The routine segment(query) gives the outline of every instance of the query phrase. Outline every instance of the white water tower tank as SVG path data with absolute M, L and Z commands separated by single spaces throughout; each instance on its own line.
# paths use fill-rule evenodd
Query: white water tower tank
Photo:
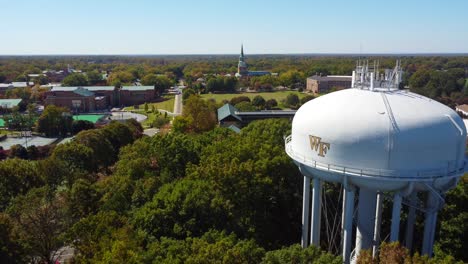
M 454 110 L 438 102 L 420 95 L 397 89 L 402 75 L 398 62 L 396 68 L 388 73 L 388 80 L 380 80 L 377 69 L 369 69 L 368 64 L 358 64 L 357 70 L 353 74 L 353 88 L 342 90 L 321 96 L 304 104 L 296 113 L 292 125 L 292 134 L 286 140 L 286 151 L 299 167 L 304 176 L 303 229 L 302 245 L 307 247 L 310 179 L 313 179 L 312 218 L 310 241 L 318 246 L 320 234 L 321 181 L 342 183 L 345 187 L 345 201 L 343 207 L 343 256 L 346 262 L 352 261 L 350 254 L 355 191 L 359 190 L 356 248 L 356 255 L 361 248 L 369 248 L 377 243 L 376 239 L 379 235 L 381 215 L 379 194 L 393 192 L 394 199 L 391 240 L 398 240 L 401 204 L 404 197 L 409 197 L 414 203 L 418 192 L 427 192 L 426 223 L 422 253 L 431 255 L 434 239 L 434 234 L 437 211 L 443 203 L 443 194 L 449 189 L 455 186 L 459 178 L 465 171 L 465 154 L 466 129 L 463 121 Z M 406 240 L 412 240 L 413 229 L 409 226 L 407 232 Z

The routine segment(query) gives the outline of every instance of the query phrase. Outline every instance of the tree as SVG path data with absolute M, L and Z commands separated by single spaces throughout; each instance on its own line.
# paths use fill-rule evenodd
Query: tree
M 51 157 L 56 160 L 60 160 L 61 162 L 65 162 L 69 169 L 71 174 L 75 170 L 90 172 L 95 171 L 97 168 L 96 160 L 95 159 L 93 149 L 82 144 L 75 142 L 68 142 L 70 143 L 61 144 L 56 147 L 53 151 Z M 69 181 L 70 187 L 73 183 L 73 181 Z
M 297 109 L 299 107 L 300 103 L 298 95 L 291 93 L 289 93 L 284 102 L 284 104 L 285 106 L 290 108 Z
M 468 245 L 464 242 L 468 240 L 468 215 L 468 206 L 466 202 L 468 199 L 468 176 L 464 175 L 460 180 L 458 185 L 447 193 L 445 198 L 446 204 L 441 211 L 438 218 L 440 222 L 439 238 L 437 239 L 436 248 L 440 249 L 441 251 L 453 256 L 466 262 L 468 261 Z
M 260 110 L 263 109 L 264 109 L 266 101 L 265 100 L 262 96 L 258 95 L 256 96 L 252 99 L 252 105 L 256 107 L 256 108 Z
M 133 134 L 131 128 L 127 125 L 116 121 L 112 121 L 112 122 L 100 130 L 105 138 L 111 143 L 115 150 L 115 154 L 117 155 L 120 148 L 127 145 L 132 143 L 136 139 Z
M 230 219 L 224 223 L 224 229 L 234 233 L 243 238 L 252 238 L 264 247 L 271 248 L 290 243 L 296 241 L 300 231 L 300 192 L 301 178 L 297 168 L 281 147 L 284 143 L 283 136 L 290 132 L 290 123 L 286 120 L 269 119 L 250 123 L 247 127 L 243 128 L 241 134 L 232 133 L 219 140 L 211 141 L 210 146 L 204 148 L 198 166 L 188 167 L 188 177 L 192 179 L 198 179 L 210 182 L 220 196 L 219 201 L 226 201 L 228 204 Z M 281 228 L 284 232 L 279 233 L 274 231 Z M 298 206 L 290 206 L 297 203 Z M 275 221 L 271 221 L 274 217 Z
M 315 97 L 312 95 L 309 95 L 305 96 L 300 100 L 301 104 L 302 105 L 308 102 L 309 101 L 314 99 Z
M 448 264 L 462 264 L 462 261 L 456 261 L 452 256 L 448 255 L 442 253 L 435 249 L 435 256 L 431 259 L 427 256 L 420 256 L 417 252 L 413 255 L 410 254 L 409 250 L 404 247 L 397 242 L 390 242 L 392 243 L 383 242 L 380 246 L 379 250 L 379 254 L 377 258 L 373 259 L 371 250 L 362 250 L 359 255 L 356 262 L 360 264 L 384 264 L 388 263 L 403 264 L 409 263 L 428 264 L 437 264 L 441 263 Z
M 210 78 L 207 83 L 206 86 L 206 91 L 209 92 L 217 92 L 215 91 L 222 92 L 232 92 L 235 90 L 237 83 L 237 78 L 231 77 L 225 77 L 217 76 L 219 77 Z
M 31 160 L 36 160 L 40 158 L 41 156 L 41 154 L 38 148 L 34 145 L 31 145 L 26 148 L 27 152 L 28 159 Z
M 133 82 L 134 78 L 133 74 L 129 72 L 125 71 L 119 71 L 115 72 L 112 72 L 109 76 L 107 80 L 108 84 L 117 87 L 119 87 L 123 85 L 130 84 Z
M 91 122 L 87 120 L 74 120 L 72 123 L 72 133 L 75 134 L 76 134 L 84 130 L 94 129 L 95 127 L 94 123 Z
M 43 262 L 48 263 L 54 263 L 56 257 L 55 254 L 64 244 L 63 236 L 61 236 L 68 228 L 67 224 L 68 222 L 65 207 L 62 199 L 53 194 L 47 186 L 29 191 L 26 195 L 17 197 L 7 212 L 11 217 L 15 219 L 18 233 L 19 240 L 22 246 L 26 251 L 31 261 L 38 258 Z
M 66 108 L 58 107 L 54 105 L 48 105 L 43 112 L 39 118 L 38 121 L 37 131 L 40 133 L 44 133 L 47 137 L 60 136 L 65 137 L 71 132 L 73 120 L 69 112 Z
M 84 86 L 88 85 L 88 80 L 85 75 L 84 75 L 80 73 L 71 73 L 63 79 L 62 84 L 64 86 Z
M 79 179 L 74 182 L 68 194 L 67 201 L 68 210 L 74 219 L 80 219 L 88 216 L 92 214 L 96 213 L 99 207 L 99 193 L 90 181 L 86 179 Z
M 160 128 L 169 123 L 170 121 L 169 119 L 159 116 L 157 117 L 156 117 L 152 124 L 154 126 L 152 127 Z
M 154 86 L 156 91 L 158 95 L 161 95 L 164 91 L 165 90 L 170 88 L 173 82 L 166 76 L 163 75 L 149 74 L 143 77 L 142 81 L 141 81 L 143 85 L 149 85 Z
M 50 81 L 48 77 L 44 75 L 40 75 L 34 79 L 34 84 L 44 85 L 49 83 Z
M 98 167 L 101 166 L 106 167 L 112 164 L 116 160 L 117 154 L 116 150 L 110 142 L 106 137 L 104 133 L 98 129 L 88 130 L 82 131 L 76 135 L 74 140 L 78 143 L 82 144 L 88 148 L 92 149 L 93 156 L 92 156 L 95 163 Z M 115 146 L 117 149 L 118 151 L 118 146 Z
M 199 180 L 182 179 L 182 180 L 164 185 L 157 193 L 151 201 L 147 203 L 135 213 L 133 218 L 136 226 L 155 237 L 167 236 L 181 239 L 194 236 L 199 236 L 211 229 L 215 228 L 222 229 L 227 220 L 228 214 L 228 206 L 223 200 L 218 198 L 216 192 L 210 182 Z
M 91 85 L 95 85 L 101 83 L 103 80 L 102 74 L 99 71 L 95 70 L 93 71 L 87 72 L 86 77 L 87 75 L 88 83 Z
M 268 100 L 267 100 L 265 104 L 265 108 L 268 110 L 275 108 L 278 104 L 276 100 L 274 99 L 270 99 Z
M 26 160 L 16 159 L 8 159 L 0 162 L 0 211 L 4 210 L 5 208 L 9 206 L 12 199 L 18 195 L 24 194 L 33 188 L 38 187 L 43 184 L 42 180 L 38 175 L 37 167 L 35 163 Z
M 70 228 L 67 232 L 66 238 L 68 243 L 70 243 L 76 250 L 74 259 L 81 262 L 97 262 L 97 258 L 102 258 L 104 251 L 108 250 L 115 236 L 119 236 L 119 230 L 125 226 L 126 219 L 121 215 L 113 211 L 101 211 L 97 213 L 81 219 Z
M 18 107 L 14 107 L 10 115 L 5 115 L 3 118 L 5 122 L 5 126 L 9 128 L 10 129 L 23 131 L 26 130 L 30 130 L 34 124 L 34 116 L 31 114 L 25 115 L 27 114 L 22 114 L 20 113 Z
M 28 154 L 27 149 L 23 146 L 19 144 L 15 144 L 17 145 L 13 145 L 10 149 L 10 157 L 15 158 L 15 157 L 17 158 L 24 159 L 28 159 Z
M 18 237 L 14 230 L 14 222 L 16 221 L 4 213 L 0 213 L 0 263 L 6 263 L 10 264 L 22 262 L 24 263 L 28 261 L 25 258 L 25 254 L 24 250 L 18 240 Z
M 321 251 L 318 247 L 310 246 L 304 249 L 298 244 L 294 244 L 294 245 L 280 249 L 267 252 L 261 263 L 264 264 L 296 263 L 306 263 L 329 264 L 341 264 L 342 262 L 341 257 L 335 256 L 325 251 Z
M 235 106 L 239 111 L 246 112 L 251 111 L 255 111 L 258 109 L 250 103 L 248 102 L 243 101 L 235 105 Z
M 241 102 L 248 102 L 250 103 L 251 101 L 249 97 L 245 96 L 237 96 L 239 97 L 235 97 L 230 100 L 230 104 L 233 105 L 235 105 Z
M 204 100 L 197 96 L 190 96 L 186 101 L 183 110 L 183 116 L 188 119 L 190 129 L 195 132 L 201 132 L 210 130 L 214 128 L 217 122 L 215 112 L 214 112 L 216 107 L 209 102 Z
M 142 136 L 144 130 L 141 124 L 133 118 L 132 118 L 125 121 L 125 125 L 129 128 L 132 134 L 133 138 L 134 139 L 136 140 Z
M 180 116 L 176 116 L 173 120 L 172 129 L 174 132 L 183 133 L 186 131 L 188 131 L 190 127 L 190 122 L 188 118 L 186 117 Z
M 280 74 L 279 79 L 281 85 L 288 87 L 292 87 L 296 84 L 305 82 L 303 80 L 305 79 L 299 71 L 295 70 L 288 70 L 287 72 Z
M 185 89 L 183 91 L 183 96 L 182 94 L 183 101 L 187 100 L 191 95 L 195 95 L 197 94 L 194 89 L 190 88 Z
M 234 234 L 228 235 L 222 232 L 212 230 L 200 237 L 188 238 L 184 240 L 179 240 L 164 237 L 154 243 L 150 244 L 145 259 L 151 260 L 158 263 L 231 263 L 236 264 L 245 263 L 249 264 L 260 263 L 265 251 L 252 240 L 246 240 L 238 239 Z

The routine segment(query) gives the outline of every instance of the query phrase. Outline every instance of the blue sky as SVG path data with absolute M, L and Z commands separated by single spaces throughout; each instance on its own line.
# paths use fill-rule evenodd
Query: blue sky
M 47 0 L 0 0 L 0 54 L 231 54 L 238 53 L 242 41 L 247 54 L 284 53 L 359 53 L 362 46 L 362 53 L 393 53 L 468 52 L 468 0 L 427 1 L 415 0 L 372 1 L 304 0 L 271 1 L 257 0 L 218 1 L 210 0 L 165 0 Z

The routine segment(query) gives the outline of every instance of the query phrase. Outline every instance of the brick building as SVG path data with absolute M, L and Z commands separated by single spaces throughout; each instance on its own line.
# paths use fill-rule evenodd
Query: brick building
M 142 104 L 146 102 L 150 102 L 154 100 L 156 98 L 156 94 L 155 90 L 153 86 L 123 86 L 120 90 L 120 104 L 118 105 L 123 105 L 128 106 Z
M 146 102 L 150 102 L 154 100 L 156 96 L 155 90 L 153 86 L 125 86 L 121 88 L 117 88 L 112 86 L 87 86 L 85 87 L 53 87 L 50 91 L 46 93 L 45 105 L 51 105 L 51 104 L 63 107 L 66 107 L 75 112 L 89 112 L 108 109 L 117 106 L 128 106 L 142 104 Z
M 351 82 L 352 76 L 343 76 L 333 75 L 323 76 L 315 75 L 307 78 L 306 86 L 306 90 L 314 93 L 315 94 L 320 93 L 324 93 L 329 92 L 331 88 L 343 89 L 351 87 Z
M 90 112 L 107 108 L 107 104 L 103 104 L 103 98 L 101 97 L 96 100 L 96 94 L 82 87 L 57 87 L 53 88 L 46 94 L 45 105 L 54 105 L 62 107 L 66 107 L 75 112 Z M 96 105 L 97 100 L 98 102 Z

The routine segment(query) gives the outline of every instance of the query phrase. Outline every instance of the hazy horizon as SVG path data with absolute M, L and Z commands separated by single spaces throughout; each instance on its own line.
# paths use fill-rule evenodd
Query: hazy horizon
M 439 56 L 437 55 L 446 56 L 468 56 L 468 52 L 441 52 L 419 53 L 338 53 L 328 52 L 326 53 L 254 53 L 246 54 L 246 56 L 348 56 L 352 57 L 361 56 Z M 118 54 L 93 54 L 88 54 L 0 54 L 0 57 L 34 57 L 61 56 L 128 56 L 133 56 L 137 57 L 142 56 L 156 56 L 160 57 L 165 56 L 239 56 L 239 53 L 210 53 L 176 54 Z

